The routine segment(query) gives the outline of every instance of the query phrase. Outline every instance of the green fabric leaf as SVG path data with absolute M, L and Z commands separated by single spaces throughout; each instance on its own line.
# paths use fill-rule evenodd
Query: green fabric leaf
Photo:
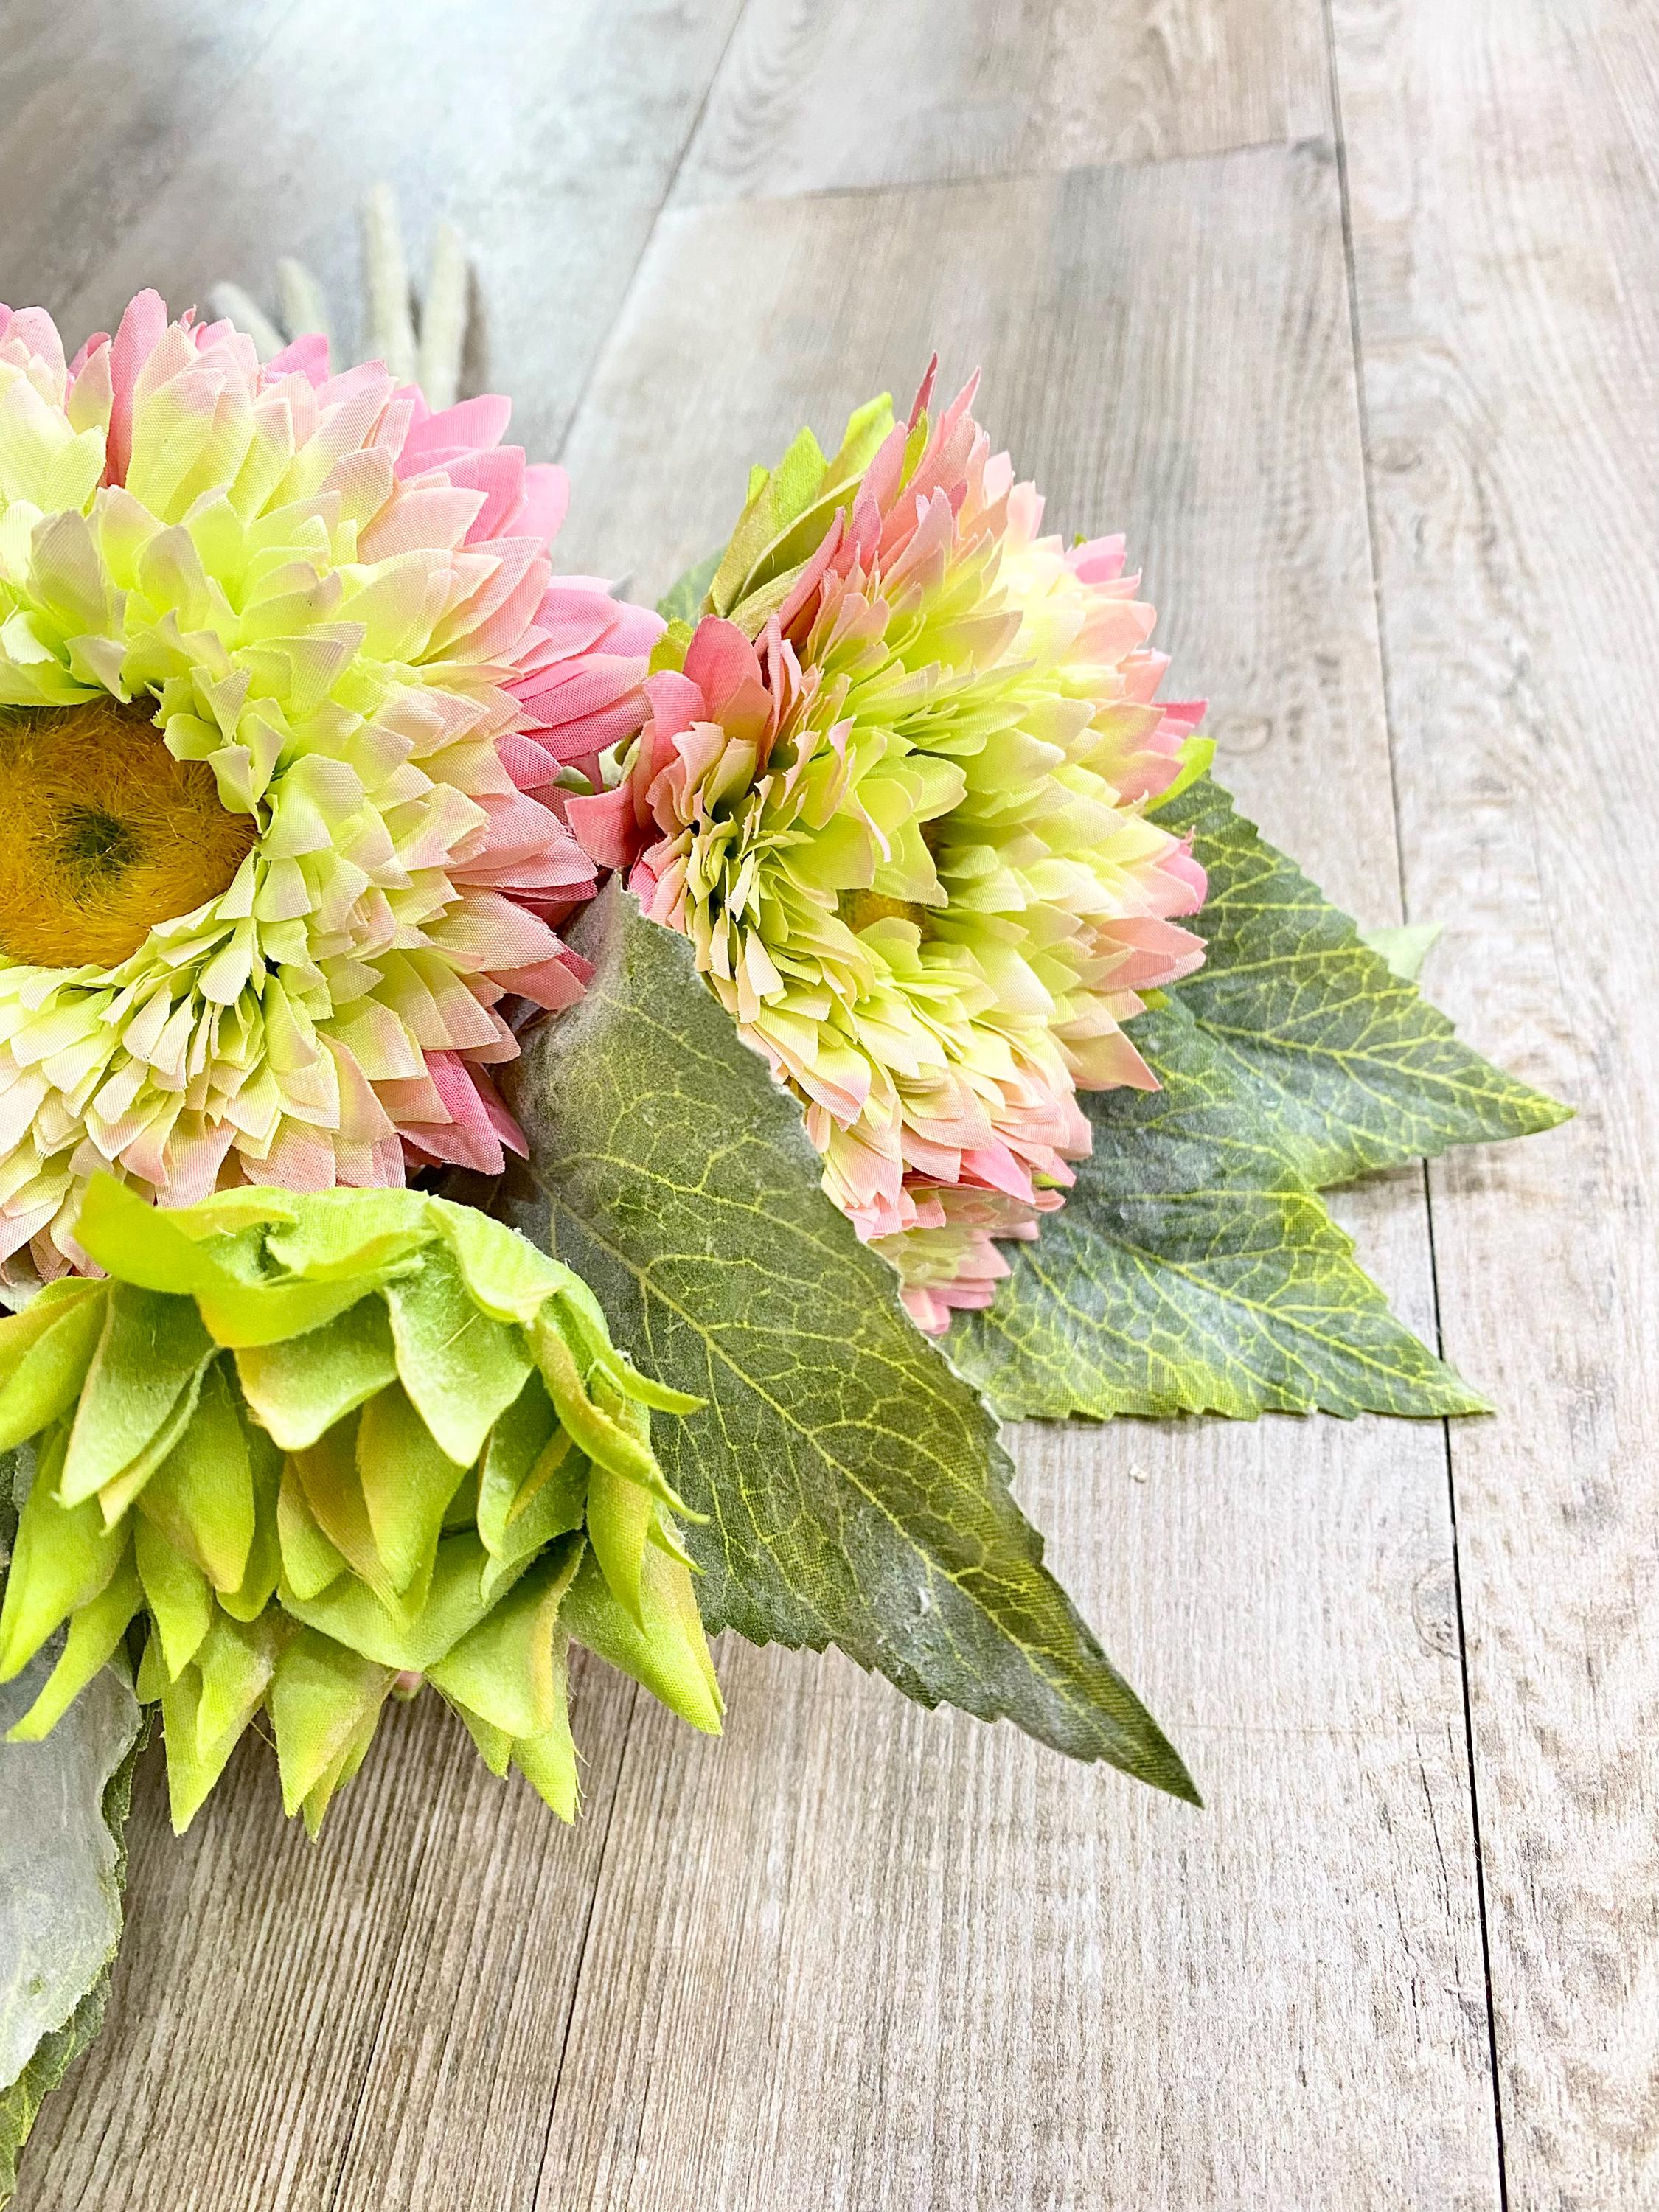
M 17 2158 L 44 2098 L 99 2030 L 106 2004 L 109 1966 L 119 1939 L 125 1856 L 124 1838 L 132 1773 L 142 1737 L 141 1713 L 128 1682 L 112 1668 L 102 1669 L 45 1741 L 0 1742 L 0 2205 L 9 2201 L 15 2185 Z M 42 1652 L 20 1678 L 0 1690 L 0 1733 L 21 1717 L 44 1689 L 54 1657 Z M 0 1494 L 9 1486 L 0 1468 Z
M 1521 1136 L 1559 1124 L 1571 1110 L 1497 1068 L 1456 1040 L 1449 1022 L 1361 939 L 1356 927 L 1241 815 L 1224 790 L 1206 776 L 1158 811 L 1161 827 L 1193 835 L 1194 854 L 1209 874 L 1209 897 L 1194 926 L 1209 943 L 1206 965 L 1172 994 L 1237 1060 L 1240 1092 L 1309 1185 L 1320 1189 L 1370 1170 L 1437 1154 L 1450 1146 Z
M 662 1468 L 675 1489 L 710 1517 L 686 1538 L 702 1573 L 696 1595 L 709 1630 L 732 1625 L 753 1641 L 840 1647 L 924 1703 L 951 1702 L 987 1718 L 1006 1716 L 1042 1740 L 1085 1759 L 1103 1759 L 1185 1796 L 1194 1793 L 1179 1759 L 1042 1564 L 1042 1540 L 1018 1511 L 991 1416 L 902 1313 L 890 1273 L 826 1202 L 800 1115 L 697 979 L 685 940 L 641 917 L 636 902 L 612 885 L 586 916 L 578 942 L 599 969 L 582 1004 L 530 1038 L 511 1079 L 514 1107 L 530 1139 L 532 1177 L 509 1200 L 518 1225 L 566 1258 L 598 1292 L 619 1340 L 644 1370 L 710 1403 L 662 1434 Z M 579 1573 L 568 1607 L 589 1592 L 611 1607 L 606 1632 L 630 1627 L 594 1567 Z M 647 1576 L 674 1565 L 653 1546 L 644 1559 Z
M 1157 1092 L 1121 1088 L 1085 1097 L 1095 1145 L 1063 1211 L 1045 1221 L 1039 1241 L 1008 1250 L 1012 1269 L 989 1310 L 961 1316 L 947 1339 L 951 1359 L 1009 1418 L 1214 1412 L 1244 1418 L 1268 1410 L 1436 1416 L 1482 1410 L 1482 1401 L 1392 1316 L 1380 1291 L 1352 1260 L 1352 1243 L 1298 1174 L 1231 1055 L 1174 999 L 1135 1023 L 1135 1041 L 1161 1083 Z

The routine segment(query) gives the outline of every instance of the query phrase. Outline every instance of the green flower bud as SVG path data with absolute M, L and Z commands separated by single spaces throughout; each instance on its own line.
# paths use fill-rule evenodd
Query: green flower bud
M 493 1772 L 516 1767 L 562 1818 L 574 1818 L 579 1791 L 565 1691 L 568 1644 L 578 1641 L 627 1672 L 700 1729 L 718 1733 L 722 1706 L 673 1516 L 684 1511 L 651 1449 L 651 1410 L 678 1417 L 697 1403 L 637 1375 L 612 1344 L 598 1301 L 570 1270 L 477 1211 L 414 1191 L 245 1189 L 160 1212 L 107 1176 L 89 1185 L 76 1233 L 106 1278 L 54 1283 L 0 1326 L 0 1451 L 13 1452 L 21 1513 L 0 1613 L 0 1682 L 14 1678 L 61 1627 L 62 1654 L 13 1737 L 38 1740 L 140 1623 L 139 1696 L 161 1706 L 173 1825 L 186 1827 L 255 1715 L 269 1714 L 286 1807 L 316 1832 L 332 1796 L 362 1765 L 387 1697 L 430 1683 L 459 1713 Z

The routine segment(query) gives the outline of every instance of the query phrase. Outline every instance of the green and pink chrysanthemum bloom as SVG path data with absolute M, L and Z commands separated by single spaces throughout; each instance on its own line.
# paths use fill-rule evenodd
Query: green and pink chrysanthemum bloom
M 1154 1081 L 1123 1025 L 1144 1008 L 1144 992 L 1188 975 L 1202 961 L 1202 941 L 1177 921 L 1201 906 L 1206 878 L 1188 848 L 1146 811 L 1172 781 L 1202 708 L 1155 701 L 1165 660 L 1146 645 L 1153 621 L 1115 538 L 1073 545 L 1041 534 L 1042 501 L 972 419 L 973 385 L 929 424 L 931 374 L 907 422 L 884 399 L 858 412 L 833 459 L 804 433 L 773 476 L 759 475 L 696 627 L 674 625 L 653 655 L 648 719 L 615 790 L 570 803 L 570 823 L 599 862 L 623 869 L 651 915 L 690 938 L 700 969 L 752 1042 L 803 1100 L 830 1197 L 900 1270 L 907 1305 L 924 1328 L 942 1330 L 954 1309 L 985 1305 L 1007 1267 L 996 1240 L 1034 1237 L 1041 1214 L 1059 1206 L 1091 1138 L 1076 1091 Z
M 509 404 L 479 397 L 436 414 L 377 364 L 331 376 L 322 340 L 303 339 L 265 366 L 230 325 L 173 321 L 148 292 L 70 362 L 44 312 L 0 310 L 0 1265 L 50 1278 L 80 1261 L 72 1230 L 81 1190 L 102 1169 L 171 1205 L 247 1182 L 301 1190 L 401 1183 L 410 1166 L 441 1162 L 492 1171 L 520 1136 L 491 1084 L 524 1012 L 577 998 L 584 975 L 556 928 L 592 889 L 593 868 L 566 825 L 558 779 L 636 731 L 657 617 L 616 601 L 599 580 L 552 575 L 548 550 L 567 499 L 564 476 L 501 444 Z

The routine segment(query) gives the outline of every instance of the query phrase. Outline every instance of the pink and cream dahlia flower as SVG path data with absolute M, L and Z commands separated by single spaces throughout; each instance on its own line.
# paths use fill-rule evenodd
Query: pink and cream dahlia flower
M 1007 1267 L 995 1240 L 1034 1237 L 1041 1213 L 1058 1206 L 1091 1137 L 1076 1089 L 1153 1083 L 1123 1024 L 1143 1008 L 1142 993 L 1191 972 L 1204 947 L 1175 920 L 1200 907 L 1206 879 L 1188 848 L 1146 811 L 1172 781 L 1201 709 L 1154 702 L 1165 660 L 1146 646 L 1153 619 L 1114 538 L 1070 546 L 1041 533 L 1042 501 L 972 419 L 973 385 L 929 424 L 930 375 L 907 422 L 884 399 L 857 413 L 833 459 L 805 432 L 772 477 L 759 476 L 696 628 L 675 624 L 653 654 L 647 720 L 615 790 L 571 802 L 570 822 L 597 860 L 628 871 L 649 914 L 690 938 L 700 969 L 752 1042 L 803 1100 L 829 1194 L 899 1270 L 909 1310 L 930 1331 L 946 1327 L 952 1308 L 985 1305 Z
M 41 1275 L 74 1265 L 77 1194 L 100 1168 L 178 1205 L 244 1180 L 299 1188 L 399 1184 L 410 1164 L 446 1162 L 490 1171 L 519 1138 L 489 1075 L 518 1050 L 508 1016 L 577 998 L 582 975 L 556 927 L 592 890 L 593 867 L 564 823 L 556 779 L 638 729 L 647 654 L 661 623 L 591 580 L 551 575 L 548 549 L 566 504 L 564 476 L 501 444 L 509 403 L 480 397 L 437 413 L 377 364 L 331 376 L 322 340 L 301 340 L 265 366 L 230 325 L 174 321 L 149 292 L 70 362 L 46 313 L 0 312 L 0 1267 L 28 1248 Z

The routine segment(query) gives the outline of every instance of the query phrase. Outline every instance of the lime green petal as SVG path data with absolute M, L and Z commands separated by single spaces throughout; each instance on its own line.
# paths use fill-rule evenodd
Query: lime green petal
M 25 1310 L 0 1324 L 0 1366 L 7 1376 L 0 1391 L 0 1451 L 10 1450 L 56 1420 L 70 1407 L 81 1389 L 102 1328 L 106 1291 L 102 1285 L 76 1285 L 82 1294 L 70 1300 L 38 1296 Z
M 183 1834 L 216 1783 L 238 1741 L 264 1700 L 283 1642 L 284 1625 L 276 1614 L 253 1624 L 239 1624 L 219 1613 L 193 1662 L 162 1689 L 161 1698 L 167 1768 L 171 1821 L 175 1833 Z
M 274 1345 L 241 1349 L 235 1357 L 242 1389 L 257 1419 L 285 1451 L 304 1449 L 396 1377 L 396 1360 L 384 1297 L 377 1294 L 363 1298 L 326 1324 Z
M 35 1741 L 46 1737 L 79 1694 L 114 1655 L 134 1615 L 143 1605 L 143 1593 L 135 1566 L 125 1561 L 105 1589 L 72 1615 L 64 1650 L 33 1704 L 8 1733 L 7 1741 Z
M 342 1767 L 363 1736 L 366 1722 L 370 1734 L 394 1679 L 394 1670 L 375 1663 L 320 1634 L 305 1630 L 295 1636 L 276 1662 L 267 1699 L 275 1733 L 285 1811 L 291 1816 L 325 1783 L 338 1787 Z
M 137 1461 L 163 1428 L 184 1393 L 213 1354 L 213 1345 L 191 1301 L 117 1282 L 110 1289 L 102 1332 L 81 1395 L 60 1485 L 64 1503 L 73 1505 L 91 1496 Z
M 606 1583 L 615 1599 L 637 1626 L 643 1628 L 640 1572 L 651 1524 L 659 1509 L 653 1495 L 636 1483 L 597 1463 L 592 1468 L 588 1483 L 586 1518 L 587 1535 Z
M 145 1485 L 138 1510 L 164 1532 L 175 1549 L 191 1559 L 221 1593 L 235 1593 L 243 1583 L 255 1533 L 256 1508 L 253 1476 L 245 1434 L 223 1368 L 217 1363 L 206 1371 L 195 1413 L 179 1440 Z
M 207 1370 L 198 1369 L 179 1395 L 167 1418 L 141 1453 L 117 1476 L 105 1484 L 98 1493 L 98 1502 L 106 1526 L 114 1528 L 186 1433 L 197 1411 L 201 1385 Z
M 539 1735 L 555 1725 L 558 1711 L 551 1654 L 560 1603 L 576 1571 L 582 1548 L 580 1540 L 571 1536 L 550 1549 L 477 1626 L 459 1640 L 444 1659 L 427 1670 L 433 1683 L 489 1725 L 515 1737 Z
M 473 1207 L 432 1198 L 428 1202 L 429 1218 L 453 1255 L 473 1299 L 496 1319 L 527 1326 L 549 1297 L 578 1281 L 568 1268 L 540 1250 L 519 1232 Z
M 276 1592 L 283 1565 L 278 1522 L 278 1504 L 283 1458 L 264 1431 L 250 1423 L 244 1425 L 244 1439 L 251 1468 L 255 1504 L 254 1531 L 241 1583 L 234 1591 L 221 1590 L 218 1601 L 221 1608 L 238 1621 L 251 1622 L 258 1618 Z
M 114 1576 L 129 1546 L 128 1530 L 107 1530 L 95 1499 L 67 1508 L 59 1502 L 57 1480 L 64 1453 L 61 1436 L 41 1450 L 30 1490 L 21 1509 L 0 1614 L 0 1680 L 9 1680 L 19 1673 L 60 1624 L 100 1594 Z
M 442 1246 L 432 1247 L 420 1271 L 386 1285 L 398 1371 L 404 1388 L 443 1450 L 461 1466 L 476 1461 L 495 1418 L 517 1397 L 532 1364 L 520 1330 L 483 1313 L 473 1300 L 454 1257 Z
M 295 1205 L 291 1219 L 270 1233 L 267 1246 L 275 1259 L 293 1274 L 314 1281 L 346 1281 L 382 1270 L 409 1257 L 430 1240 L 427 1196 L 413 1189 L 338 1189 L 305 1197 Z
M 264 1283 L 237 1273 L 229 1263 L 232 1237 L 221 1232 L 199 1239 L 189 1233 L 198 1209 L 157 1209 L 111 1176 L 99 1176 L 88 1184 L 76 1223 L 76 1237 L 91 1257 L 118 1282 L 154 1291 L 195 1297 L 203 1320 L 220 1344 L 236 1347 L 267 1344 L 324 1324 L 374 1286 L 374 1278 L 340 1283 L 294 1280 Z M 221 1200 L 204 1201 L 203 1210 L 218 1208 L 209 1218 L 238 1222 L 287 1218 L 300 1203 L 283 1194 L 248 1194 L 240 1216 L 226 1215 Z
M 591 1459 L 647 1489 L 672 1507 L 684 1510 L 663 1478 L 648 1443 L 595 1405 L 583 1384 L 575 1355 L 551 1309 L 540 1316 L 530 1332 L 538 1365 L 563 1426 Z
M 363 1582 L 352 1576 L 343 1576 L 319 1596 L 307 1601 L 289 1586 L 280 1592 L 284 1608 L 300 1620 L 389 1668 L 428 1673 L 487 1614 L 493 1599 L 483 1583 L 489 1557 L 474 1534 L 462 1534 L 441 1540 L 425 1604 L 411 1620 L 393 1613 Z
M 352 1780 L 365 1761 L 377 1728 L 381 1708 L 376 1705 L 365 1714 L 337 1761 L 307 1796 L 301 1808 L 308 1836 L 314 1842 L 319 1835 L 325 1814 L 334 1796 Z
M 552 1727 L 538 1736 L 517 1740 L 512 1747 L 513 1762 L 550 1809 L 568 1823 L 574 1820 L 579 1805 L 579 1784 L 576 1751 L 568 1719 L 567 1693 L 568 1640 L 561 1632 L 556 1635 L 552 1659 L 558 1713 Z
M 195 1656 L 211 1626 L 215 1611 L 212 1585 L 202 1571 L 174 1547 L 156 1525 L 140 1516 L 133 1525 L 134 1553 L 148 1607 L 158 1632 L 167 1674 L 173 1681 Z
M 653 1547 L 647 1547 L 641 1563 L 642 1627 L 635 1624 L 614 1598 L 592 1553 L 586 1553 L 562 1607 L 562 1618 L 573 1638 L 635 1680 L 688 1722 L 705 1733 L 719 1734 L 722 1705 L 686 1570 Z
M 446 1694 L 447 1701 L 465 1725 L 480 1755 L 489 1771 L 499 1778 L 507 1772 L 514 1750 L 514 1740 L 510 1734 L 489 1723 L 452 1696 Z
M 301 1601 L 315 1599 L 348 1572 L 348 1562 L 322 1531 L 307 1499 L 298 1468 L 291 1459 L 284 1464 L 281 1478 L 276 1515 L 282 1578 Z
M 441 1450 L 401 1386 L 394 1382 L 365 1404 L 357 1425 L 356 1462 L 369 1525 L 381 1567 L 393 1590 L 404 1593 L 433 1558 L 448 1506 L 466 1471 Z
M 360 1417 L 354 1415 L 329 1431 L 315 1446 L 289 1457 L 314 1520 L 325 1536 L 345 1560 L 351 1571 L 390 1604 L 396 1595 L 376 1544 L 356 1464 L 356 1439 Z

